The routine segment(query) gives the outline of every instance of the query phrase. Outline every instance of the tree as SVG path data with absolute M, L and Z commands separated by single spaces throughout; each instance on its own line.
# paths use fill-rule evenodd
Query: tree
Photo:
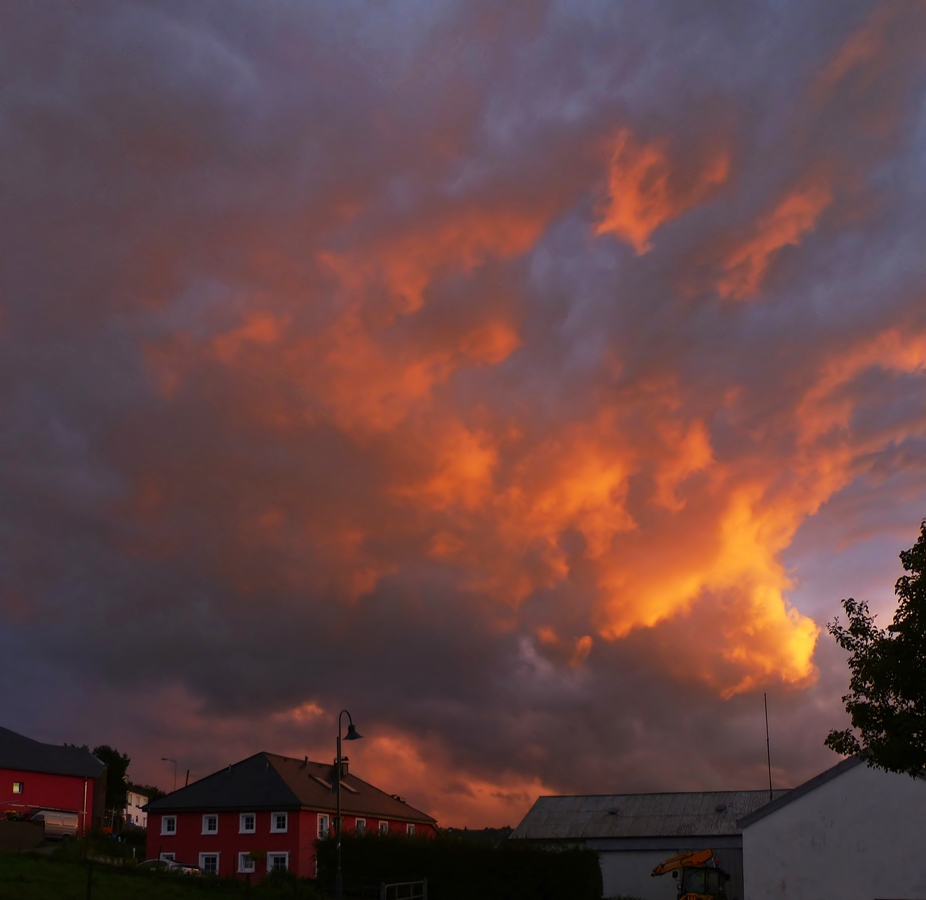
M 842 697 L 854 728 L 830 732 L 824 744 L 844 756 L 863 752 L 870 765 L 892 772 L 899 772 L 917 776 L 926 771 L 926 523 L 925 519 L 914 547 L 899 554 L 905 573 L 895 584 L 898 605 L 891 623 L 883 630 L 878 627 L 866 603 L 852 598 L 841 601 L 848 620 L 845 628 L 836 620 L 827 627 L 838 644 L 850 653 L 848 662 L 851 674 L 848 694 Z
M 126 804 L 127 783 L 127 772 L 130 761 L 129 755 L 121 753 L 108 745 L 102 745 L 93 749 L 93 754 L 107 766 L 107 773 L 105 797 L 105 806 L 107 810 L 123 810 Z

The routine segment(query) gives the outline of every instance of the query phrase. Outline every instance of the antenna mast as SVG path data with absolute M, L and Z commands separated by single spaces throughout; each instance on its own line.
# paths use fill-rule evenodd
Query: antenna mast
M 771 771 L 770 754 L 769 725 L 768 714 L 767 693 L 762 694 L 764 698 L 766 733 L 767 757 L 769 788 L 769 801 L 771 802 L 773 798 L 772 777 Z

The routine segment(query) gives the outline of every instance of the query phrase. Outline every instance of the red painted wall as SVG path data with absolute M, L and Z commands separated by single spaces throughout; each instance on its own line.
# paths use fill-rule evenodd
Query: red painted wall
M 84 785 L 86 781 L 86 821 L 88 830 L 93 824 L 95 779 L 88 778 L 4 769 L 0 769 L 0 808 L 3 812 L 12 811 L 24 813 L 34 809 L 47 808 L 82 813 L 84 809 Z M 13 794 L 13 782 L 23 782 L 23 794 Z M 80 833 L 84 832 L 84 818 L 81 814 L 78 820 Z
M 319 813 L 305 810 L 289 811 L 288 831 L 284 834 L 270 832 L 270 812 L 256 812 L 256 833 L 239 835 L 239 811 L 218 813 L 218 834 L 202 835 L 203 816 L 207 811 L 176 813 L 177 829 L 175 835 L 161 835 L 163 813 L 150 813 L 148 819 L 146 858 L 155 860 L 163 853 L 174 853 L 177 861 L 198 865 L 200 853 L 219 853 L 219 874 L 223 876 L 237 875 L 238 853 L 259 850 L 266 852 L 289 852 L 289 869 L 301 877 L 315 877 L 315 843 L 317 835 Z M 267 874 L 266 861 L 258 861 L 252 878 L 259 880 Z M 389 820 L 390 832 L 406 833 L 406 823 Z M 416 824 L 416 834 L 434 834 L 433 826 Z M 345 816 L 345 831 L 354 830 L 356 823 L 356 816 Z M 367 831 L 378 829 L 379 818 L 367 817 Z M 322 811 L 332 822 L 334 815 Z

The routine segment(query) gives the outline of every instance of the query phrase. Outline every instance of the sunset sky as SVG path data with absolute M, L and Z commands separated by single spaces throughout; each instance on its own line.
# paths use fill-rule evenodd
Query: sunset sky
M 889 620 L 900 550 L 915 542 L 926 500 L 926 2 L 603 0 L 64 2 L 41 0 L 0 10 L 0 230 L 0 724 L 46 741 L 113 745 L 130 754 L 133 780 L 173 787 L 172 757 L 196 778 L 260 750 L 331 760 L 339 708 L 348 707 L 365 739 L 351 746 L 352 771 L 436 816 L 442 825 L 515 825 L 538 794 L 760 788 L 766 784 L 763 691 L 768 693 L 775 786 L 792 786 L 837 760 L 821 743 L 830 727 L 845 725 L 846 660 L 824 628 L 852 594 Z

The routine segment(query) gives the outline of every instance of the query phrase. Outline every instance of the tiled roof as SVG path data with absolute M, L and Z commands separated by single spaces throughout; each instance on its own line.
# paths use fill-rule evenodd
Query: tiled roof
M 334 812 L 336 808 L 336 796 L 332 780 L 335 766 L 262 752 L 208 776 L 149 804 L 147 809 L 152 812 L 243 810 L 281 810 L 305 808 Z M 368 816 L 402 821 L 435 824 L 433 818 L 350 773 L 341 779 L 341 798 L 342 814 Z
M 556 840 L 676 836 L 706 836 L 735 835 L 741 833 L 736 821 L 769 802 L 769 791 L 732 791 L 540 797 L 511 835 L 512 839 Z M 787 790 L 773 791 L 773 798 L 785 795 Z
M 73 746 L 42 743 L 0 726 L 0 767 L 10 769 L 82 777 L 96 778 L 104 770 L 104 764 L 86 748 Z

